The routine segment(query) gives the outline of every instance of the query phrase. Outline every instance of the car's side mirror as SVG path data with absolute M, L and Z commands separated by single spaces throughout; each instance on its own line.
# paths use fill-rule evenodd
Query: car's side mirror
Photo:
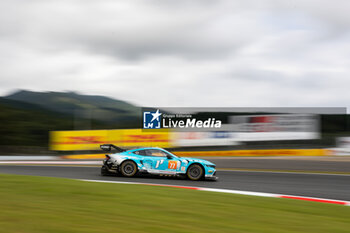
M 173 157 L 171 155 L 167 155 L 167 159 L 172 159 Z

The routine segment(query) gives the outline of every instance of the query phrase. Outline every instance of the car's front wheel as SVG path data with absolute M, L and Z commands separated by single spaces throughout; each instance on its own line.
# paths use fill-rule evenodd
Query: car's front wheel
M 204 173 L 204 171 L 202 167 L 198 164 L 194 164 L 190 166 L 187 171 L 187 177 L 192 180 L 196 181 L 201 179 L 203 177 Z
M 134 176 L 137 172 L 137 164 L 136 166 L 135 162 L 131 161 L 126 161 L 122 163 L 120 167 L 120 172 L 123 176 L 130 177 Z

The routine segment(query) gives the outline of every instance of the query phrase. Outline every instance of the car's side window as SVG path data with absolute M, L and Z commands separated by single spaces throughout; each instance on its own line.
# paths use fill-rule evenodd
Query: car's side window
M 133 152 L 138 155 L 146 156 L 147 155 L 146 150 L 140 150 Z
M 167 154 L 164 152 L 160 150 L 149 150 L 149 151 L 151 154 L 151 156 L 160 157 L 167 157 Z
M 146 149 L 144 150 L 139 150 L 134 152 L 135 154 L 143 156 L 147 156 L 162 157 L 166 157 L 169 155 L 163 151 L 155 149 Z

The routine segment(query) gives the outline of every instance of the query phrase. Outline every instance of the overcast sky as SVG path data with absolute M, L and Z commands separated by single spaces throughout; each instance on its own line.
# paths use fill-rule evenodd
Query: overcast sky
M 274 106 L 287 107 L 324 106 L 350 107 L 350 0 L 324 0 L 256 0 L 228 1 L 212 0 L 129 0 L 125 1 L 109 0 L 0 0 L 0 95 L 6 95 L 17 89 L 27 89 L 37 91 L 75 91 L 85 94 L 98 94 L 129 101 L 142 106 L 176 107 L 180 106 L 193 107 L 269 107 Z

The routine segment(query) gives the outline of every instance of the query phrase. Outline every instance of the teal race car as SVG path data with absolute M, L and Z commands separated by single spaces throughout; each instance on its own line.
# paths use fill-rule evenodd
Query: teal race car
M 183 176 L 195 181 L 203 179 L 217 180 L 216 173 L 216 165 L 206 160 L 193 158 L 178 157 L 165 149 L 152 147 L 127 150 L 118 147 L 112 144 L 104 144 L 99 147 L 105 151 L 109 152 L 104 160 L 101 170 L 101 175 L 120 174 L 126 177 L 131 177 L 137 174 L 167 175 L 176 176 Z M 116 151 L 116 153 L 112 153 L 112 149 Z

